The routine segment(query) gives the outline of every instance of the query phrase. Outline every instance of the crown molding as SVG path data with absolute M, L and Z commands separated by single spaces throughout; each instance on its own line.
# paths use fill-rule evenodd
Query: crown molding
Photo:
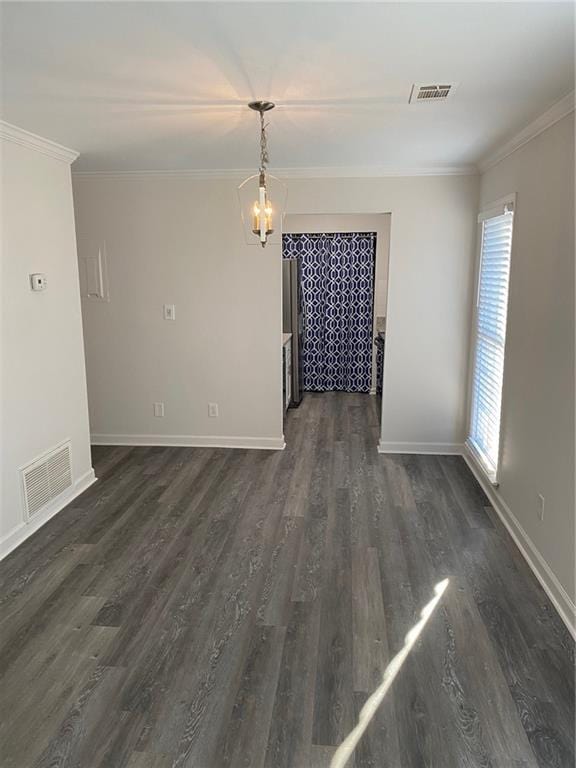
M 20 128 L 4 121 L 0 120 L 0 138 L 38 152 L 42 154 L 70 164 L 79 156 L 79 153 L 52 141 Z
M 501 146 L 481 159 L 478 165 L 479 171 L 483 173 L 494 166 L 570 113 L 575 109 L 575 93 L 573 90 Z
M 282 179 L 367 178 L 440 176 L 452 176 L 473 175 L 478 173 L 476 166 L 469 165 L 453 166 L 394 168 L 382 166 L 331 167 L 271 168 L 270 173 Z M 180 170 L 163 170 L 73 171 L 74 178 L 83 179 L 102 179 L 135 180 L 146 178 L 164 179 L 225 180 L 241 180 L 254 174 L 254 169 L 182 169 Z
M 152 179 L 163 180 L 167 179 L 218 180 L 228 179 L 241 181 L 248 176 L 254 175 L 254 170 L 231 169 L 199 169 L 149 170 L 143 169 L 141 170 L 95 170 L 89 171 L 75 170 L 71 173 L 75 179 L 129 180 Z M 274 170 L 274 176 L 280 171 Z

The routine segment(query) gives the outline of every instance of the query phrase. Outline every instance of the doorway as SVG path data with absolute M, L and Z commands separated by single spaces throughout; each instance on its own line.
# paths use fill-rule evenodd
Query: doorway
M 340 390 L 356 392 L 352 397 L 370 397 L 376 418 L 380 421 L 383 372 L 385 365 L 384 345 L 386 334 L 389 253 L 391 214 L 286 214 L 283 225 L 284 238 L 283 257 L 290 256 L 293 261 L 299 261 L 297 254 L 306 235 L 311 241 L 313 235 L 320 238 L 332 235 L 375 236 L 375 252 L 372 256 L 372 271 L 371 275 L 372 291 L 371 301 L 372 307 L 372 316 L 368 326 L 369 343 L 363 353 L 371 363 L 371 377 L 365 377 L 366 365 L 362 366 L 364 373 L 361 386 L 354 390 L 345 384 Z M 320 381 L 320 386 L 312 386 L 307 378 L 304 400 L 315 397 L 315 393 L 327 388 L 326 384 Z M 321 378 L 330 378 L 331 372 L 321 371 Z M 292 360 L 292 366 L 298 366 L 298 354 Z M 289 271 L 293 274 L 295 270 L 284 269 L 284 278 Z M 339 395 L 340 402 L 347 402 L 347 395 L 343 394 L 344 401 Z M 339 374 L 340 383 L 346 376 L 345 371 L 343 376 Z M 301 334 L 300 339 L 302 347 L 303 336 Z M 289 261 L 284 261 L 285 268 Z M 365 386 L 368 379 L 369 387 Z M 331 391 L 337 391 L 335 386 Z M 298 338 L 295 343 L 298 347 Z

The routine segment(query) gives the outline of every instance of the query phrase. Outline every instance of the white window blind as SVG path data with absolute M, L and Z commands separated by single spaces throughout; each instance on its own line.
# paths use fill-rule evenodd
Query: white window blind
M 502 213 L 483 218 L 482 225 L 481 256 L 478 283 L 475 330 L 470 422 L 469 446 L 483 465 L 491 480 L 495 482 L 497 477 L 499 454 L 501 408 L 510 266 L 513 226 L 513 205 L 507 205 Z

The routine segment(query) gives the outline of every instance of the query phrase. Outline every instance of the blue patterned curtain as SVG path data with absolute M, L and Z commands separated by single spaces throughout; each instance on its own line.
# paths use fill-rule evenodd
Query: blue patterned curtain
M 283 236 L 283 258 L 299 258 L 305 321 L 305 327 L 302 360 L 304 391 L 325 391 L 370 392 L 372 378 L 373 330 L 373 304 L 376 233 L 332 234 L 288 234 Z

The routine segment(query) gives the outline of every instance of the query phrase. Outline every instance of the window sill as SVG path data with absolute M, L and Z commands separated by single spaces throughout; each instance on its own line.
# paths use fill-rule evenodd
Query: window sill
M 499 487 L 499 482 L 497 478 L 497 472 L 487 468 L 480 454 L 471 441 L 467 440 L 465 446 L 475 465 L 488 481 L 492 487 L 497 488 Z

